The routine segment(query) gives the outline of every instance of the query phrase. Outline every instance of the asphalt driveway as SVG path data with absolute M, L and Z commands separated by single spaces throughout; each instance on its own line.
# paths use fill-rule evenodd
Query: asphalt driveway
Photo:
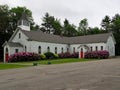
M 120 59 L 118 56 L 117 58 L 105 60 L 92 61 L 88 62 L 81 62 L 65 64 L 55 65 L 44 65 L 31 67 L 15 69 L 5 70 L 0 70 L 0 90 L 120 90 Z

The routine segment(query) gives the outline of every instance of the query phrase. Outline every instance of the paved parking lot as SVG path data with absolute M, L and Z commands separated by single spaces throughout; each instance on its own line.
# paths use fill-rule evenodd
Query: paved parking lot
M 88 62 L 82 62 L 65 64 L 55 65 L 44 65 L 31 67 L 15 69 L 5 70 L 0 70 L 0 90 L 120 90 L 120 59 L 118 56 L 117 58 L 105 60 L 92 61 Z

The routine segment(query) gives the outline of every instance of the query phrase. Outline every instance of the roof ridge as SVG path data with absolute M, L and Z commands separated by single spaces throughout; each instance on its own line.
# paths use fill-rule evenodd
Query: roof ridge
M 57 35 L 55 35 L 47 34 L 39 30 L 40 31 L 26 31 L 22 30 L 23 32 L 30 40 L 42 42 L 56 43 L 65 44 L 72 44 L 76 43 L 74 44 L 79 43 L 77 44 L 84 43 L 95 43 L 106 42 L 108 38 L 108 36 L 110 36 L 110 33 L 95 34 L 93 35 L 80 36 L 72 37 L 68 37 Z M 105 35 L 106 34 L 107 34 L 109 35 Z

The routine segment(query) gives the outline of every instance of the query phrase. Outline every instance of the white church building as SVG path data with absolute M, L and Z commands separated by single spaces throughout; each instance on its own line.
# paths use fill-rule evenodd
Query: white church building
M 79 52 L 79 58 L 84 58 L 84 53 L 84 52 L 89 51 L 106 50 L 108 51 L 110 56 L 115 56 L 115 45 L 116 43 L 112 33 L 99 34 L 93 35 L 80 36 L 74 37 L 67 37 L 50 34 L 44 33 L 43 32 L 39 30 L 40 31 L 31 31 L 30 28 L 30 23 L 26 16 L 24 14 L 21 19 L 20 19 L 18 23 L 18 27 L 13 34 L 10 39 L 3 44 L 4 50 L 4 62 L 6 62 L 8 61 L 8 57 L 12 54 L 20 52 L 34 52 L 40 54 L 42 54 L 49 51 L 57 54 L 65 52 L 71 52 L 69 53 Z M 83 53 L 81 53 L 82 51 Z

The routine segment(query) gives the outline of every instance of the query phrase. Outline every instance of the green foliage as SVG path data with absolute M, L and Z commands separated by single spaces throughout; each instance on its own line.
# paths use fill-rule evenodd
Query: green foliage
M 88 23 L 87 19 L 86 18 L 82 20 L 81 20 L 79 24 L 78 30 L 78 34 L 81 35 L 87 35 Z
M 119 49 L 120 45 L 120 15 L 118 14 L 116 14 L 111 20 L 108 16 L 104 16 L 106 17 L 102 20 L 102 28 L 104 28 L 106 32 L 113 32 L 116 42 L 116 54 L 119 55 L 120 55 L 120 47 Z
M 61 24 L 59 20 L 54 18 L 54 16 L 50 16 L 49 13 L 46 13 L 42 20 L 43 20 L 43 23 L 41 25 L 43 26 L 39 29 L 42 31 L 47 33 L 51 33 L 51 32 L 57 35 L 60 35 L 61 33 L 61 28 L 62 28 Z
M 59 58 L 59 55 L 58 54 L 54 54 L 54 58 Z
M 35 62 L 34 61 L 33 66 L 37 66 L 39 64 Z
M 61 33 L 65 36 L 71 37 L 72 36 L 76 36 L 77 34 L 76 26 L 72 24 L 71 25 L 67 19 L 65 19 L 64 24 L 62 31 L 64 33 Z
M 55 57 L 53 53 L 51 52 L 47 52 L 43 54 L 45 55 L 47 59 L 54 59 Z
M 99 27 L 95 27 L 93 28 L 89 27 L 88 32 L 87 30 L 88 33 L 86 34 L 91 35 L 96 34 L 105 33 L 106 31 L 102 29 L 97 28 Z
M 0 5 L 0 50 L 1 54 L 0 55 L 0 59 L 2 59 L 3 54 L 3 50 L 2 45 L 4 42 L 8 40 L 12 33 L 11 30 L 10 26 L 9 22 L 10 24 L 9 11 L 9 7 L 6 5 Z
M 108 32 L 112 29 L 110 28 L 111 22 L 111 20 L 109 16 L 105 16 L 103 20 L 102 21 L 101 25 L 104 30 L 106 30 L 106 32 Z
M 46 59 L 46 56 L 43 54 L 41 54 L 40 57 L 43 61 L 44 60 Z
M 49 13 L 46 13 L 42 20 L 43 20 L 43 23 L 40 25 L 42 25 L 42 29 L 43 27 L 45 31 L 44 32 L 48 33 L 53 32 L 52 22 L 53 23 L 55 19 L 54 17 L 49 15 Z
M 111 29 L 114 34 L 115 38 L 118 44 L 119 42 L 120 44 L 120 15 L 118 14 L 116 14 L 113 18 L 111 24 Z

